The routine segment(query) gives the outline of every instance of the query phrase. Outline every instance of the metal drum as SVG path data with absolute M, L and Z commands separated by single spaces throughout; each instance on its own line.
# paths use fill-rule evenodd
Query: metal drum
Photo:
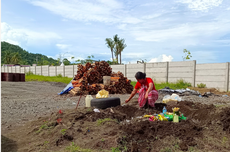
M 25 74 L 20 73 L 20 80 L 21 82 L 25 82 Z
M 6 81 L 13 81 L 13 73 L 6 73 Z
M 20 81 L 20 73 L 13 73 L 13 81 L 18 82 Z

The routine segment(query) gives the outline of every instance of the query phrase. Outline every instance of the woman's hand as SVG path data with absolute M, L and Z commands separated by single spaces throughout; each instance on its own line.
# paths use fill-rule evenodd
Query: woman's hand
M 148 98 L 148 92 L 146 92 L 145 96 L 145 100 L 149 99 Z
M 124 103 L 128 103 L 130 100 L 128 99 L 124 101 L 126 102 Z

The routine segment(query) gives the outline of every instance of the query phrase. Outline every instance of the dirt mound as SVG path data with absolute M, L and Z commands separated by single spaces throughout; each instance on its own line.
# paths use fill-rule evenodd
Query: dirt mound
M 40 118 L 36 121 L 34 121 L 17 130 L 8 137 L 13 136 L 18 139 L 19 151 L 65 151 L 67 147 L 68 149 L 73 141 L 72 149 L 74 144 L 83 148 L 92 149 L 96 151 L 106 150 L 110 152 L 112 147 L 113 151 L 130 151 L 134 152 L 155 151 L 186 151 L 192 148 L 196 150 L 207 151 L 218 149 L 225 151 L 229 151 L 230 137 L 230 120 L 229 116 L 230 112 L 230 107 L 219 109 L 212 105 L 207 105 L 196 103 L 183 101 L 172 105 L 166 105 L 161 103 L 157 103 L 155 108 L 139 109 L 137 107 L 128 105 L 115 107 L 106 109 L 99 112 L 94 112 L 92 107 L 90 108 L 82 108 L 70 110 L 65 110 L 54 113 L 47 117 Z M 158 121 L 152 122 L 146 119 L 139 118 L 147 114 L 161 113 L 164 106 L 167 106 L 167 111 L 172 112 L 172 108 L 176 106 L 180 108 L 182 113 L 188 118 L 186 120 L 176 123 L 165 121 Z M 215 140 L 214 146 L 207 147 L 206 144 L 211 144 L 210 140 L 206 140 L 206 138 Z

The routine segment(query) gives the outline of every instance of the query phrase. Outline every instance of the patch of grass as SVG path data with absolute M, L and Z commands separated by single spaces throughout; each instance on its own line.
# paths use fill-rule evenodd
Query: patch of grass
M 107 118 L 103 119 L 98 119 L 97 122 L 98 125 L 104 124 L 106 122 L 114 122 L 118 123 L 119 122 L 115 119 Z
M 191 87 L 191 83 L 187 82 L 182 79 L 179 80 L 178 79 L 176 83 L 154 83 L 155 87 L 157 90 L 162 89 L 166 87 L 168 87 L 175 90 L 176 89 L 184 89 L 188 87 Z M 133 81 L 130 83 L 134 86 L 137 84 L 135 83 L 137 82 Z
M 172 149 L 168 147 L 165 147 L 163 150 L 162 148 L 160 152 L 172 152 Z
M 26 81 L 39 81 L 54 82 L 60 82 L 68 84 L 72 79 L 73 78 L 63 77 L 61 76 L 63 75 L 53 76 L 44 76 L 40 75 L 28 74 L 27 76 L 26 74 L 26 78 L 25 76 Z
M 196 87 L 201 88 L 205 88 L 206 86 L 206 84 L 202 83 L 196 85 L 198 86 Z
M 66 152 L 90 152 L 93 150 L 89 149 L 83 149 L 78 146 L 73 143 L 75 142 L 72 142 L 70 146 L 66 147 Z
M 51 129 L 55 127 L 53 126 L 48 126 L 47 123 L 49 122 L 45 121 L 47 122 L 43 122 L 45 123 L 40 127 L 38 131 L 36 131 L 37 134 L 41 132 L 42 130 Z
M 66 134 L 66 130 L 68 129 L 62 129 L 61 132 L 63 136 Z
M 120 152 L 120 151 L 119 147 L 112 147 L 111 150 L 113 152 Z

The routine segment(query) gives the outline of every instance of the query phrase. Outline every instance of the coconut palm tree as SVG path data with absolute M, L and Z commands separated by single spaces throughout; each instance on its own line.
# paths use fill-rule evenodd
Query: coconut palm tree
M 115 44 L 113 40 L 111 38 L 107 38 L 105 39 L 106 43 L 104 43 L 108 45 L 106 46 L 111 49 L 112 59 L 114 62 L 113 52 Z
M 14 53 L 11 59 L 11 62 L 14 64 L 19 64 L 19 63 L 21 59 L 21 57 L 19 53 L 17 52 L 18 53 Z
M 112 38 L 114 39 L 115 47 L 115 51 L 114 51 L 116 58 L 117 64 L 118 62 L 119 48 L 118 44 L 119 40 L 119 38 L 117 34 Z
M 127 45 L 126 46 L 125 41 L 126 40 L 122 39 L 118 41 L 118 52 L 120 56 L 120 65 L 122 63 L 121 60 L 121 53 Z
M 4 52 L 4 56 L 3 60 L 5 63 L 6 64 L 11 64 L 12 53 L 8 50 Z

